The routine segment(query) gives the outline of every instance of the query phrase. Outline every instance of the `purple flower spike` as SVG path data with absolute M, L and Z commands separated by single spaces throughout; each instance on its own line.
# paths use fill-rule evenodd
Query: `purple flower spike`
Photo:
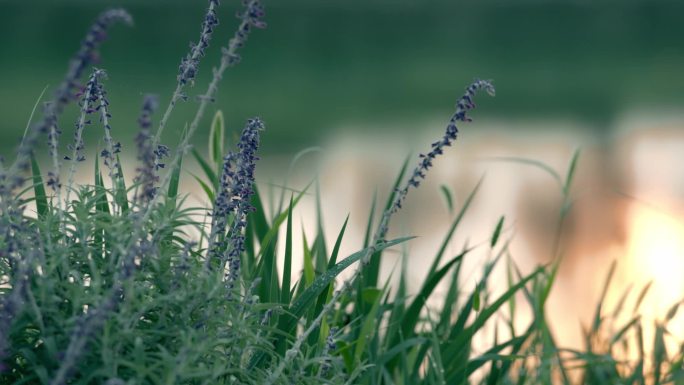
M 141 204 L 151 202 L 155 197 L 157 190 L 156 182 L 160 179 L 156 172 L 163 164 L 159 163 L 162 156 L 168 152 L 158 151 L 153 148 L 151 132 L 152 122 L 151 118 L 158 106 L 158 96 L 149 94 L 144 96 L 141 114 L 138 120 L 140 128 L 139 134 L 135 137 L 138 151 L 138 161 L 140 162 L 134 182 L 139 184 L 139 189 L 135 199 Z
M 434 159 L 443 153 L 445 147 L 451 146 L 457 138 L 458 132 L 457 122 L 469 122 L 473 120 L 467 115 L 468 111 L 474 108 L 473 98 L 478 91 L 483 90 L 493 96 L 495 92 L 494 86 L 488 81 L 476 79 L 472 84 L 467 87 L 465 93 L 456 103 L 456 110 L 452 116 L 446 128 L 445 133 L 441 139 L 431 144 L 431 150 L 426 154 L 420 154 L 420 160 L 409 179 L 406 183 L 403 188 L 397 189 L 394 200 L 391 207 L 383 213 L 382 218 L 375 236 L 373 244 L 383 241 L 388 230 L 389 220 L 392 215 L 401 208 L 410 188 L 417 188 L 425 177 L 428 170 L 432 167 Z M 364 264 L 369 262 L 372 252 L 368 252 L 362 261 Z

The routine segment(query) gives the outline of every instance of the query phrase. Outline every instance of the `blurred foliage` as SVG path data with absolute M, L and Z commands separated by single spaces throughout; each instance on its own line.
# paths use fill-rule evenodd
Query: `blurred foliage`
M 491 113 L 505 119 L 535 117 L 579 120 L 605 134 L 614 116 L 627 108 L 670 108 L 684 103 L 684 50 L 682 46 L 684 2 L 608 1 L 383 1 L 298 0 L 292 1 L 266 1 L 268 32 L 255 34 L 243 53 L 243 64 L 229 71 L 215 107 L 225 110 L 227 128 L 236 134 L 246 116 L 260 115 L 272 129 L 264 144 L 265 153 L 292 152 L 320 141 L 327 133 L 346 124 L 351 125 L 416 121 L 434 115 L 445 116 L 452 108 L 452 96 L 475 76 L 494 79 L 503 93 L 485 104 Z M 0 138 L 4 155 L 17 143 L 35 100 L 46 85 L 56 86 L 65 71 L 67 61 L 97 13 L 107 6 L 120 5 L 130 10 L 136 21 L 134 28 L 116 27 L 103 47 L 101 66 L 109 71 L 114 130 L 126 130 L 119 137 L 129 138 L 144 92 L 159 93 L 162 103 L 169 99 L 178 64 L 188 45 L 181 43 L 196 38 L 204 7 L 190 1 L 126 1 L 5 1 L 0 3 L 0 115 Z M 208 81 L 211 66 L 218 61 L 219 45 L 225 45 L 237 23 L 233 16 L 239 1 L 224 1 L 219 13 L 221 24 L 198 77 L 198 91 Z M 169 128 L 169 135 L 177 134 L 195 106 L 177 109 L 177 125 Z M 68 135 L 75 115 L 73 107 L 60 123 Z M 97 141 L 102 134 L 93 132 L 86 140 Z M 166 143 L 177 143 L 175 138 L 167 137 Z

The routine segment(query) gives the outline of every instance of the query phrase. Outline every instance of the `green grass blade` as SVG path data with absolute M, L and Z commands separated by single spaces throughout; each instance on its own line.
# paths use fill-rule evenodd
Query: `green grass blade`
M 94 178 L 96 189 L 96 202 L 97 200 L 96 209 L 100 212 L 110 214 L 110 210 L 103 179 L 102 175 L 99 169 L 99 157 L 97 154 L 96 156 L 94 168 Z
M 193 156 L 198 163 L 200 167 L 213 186 L 214 191 L 218 190 L 219 182 L 219 177 L 217 173 L 211 166 L 199 153 L 196 149 L 192 149 L 191 152 Z
M 293 199 L 292 195 L 291 197 L 287 214 L 287 218 L 284 261 L 283 274 L 283 279 L 280 297 L 280 302 L 289 306 L 290 301 L 292 256 L 292 239 L 293 235 L 292 230 L 292 221 Z
M 377 190 L 374 192 L 371 204 L 370 212 L 365 232 L 363 246 L 368 247 L 371 241 L 372 233 L 374 226 L 374 217 L 376 209 L 377 199 Z
M 563 191 L 566 196 L 568 195 L 575 174 L 578 161 L 580 154 L 580 150 L 576 149 L 573 154 L 566 176 L 565 182 L 563 185 Z
M 198 176 L 192 173 L 191 172 L 192 177 L 200 184 L 200 186 L 207 196 L 209 202 L 215 202 L 215 195 L 213 189 L 205 182 Z
M 555 170 L 548 165 L 544 163 L 537 160 L 519 157 L 490 157 L 485 159 L 485 160 L 501 162 L 520 163 L 518 164 L 529 165 L 535 167 L 545 172 L 551 176 L 561 189 L 563 189 L 564 185 L 560 176 Z
M 179 188 L 180 176 L 182 165 L 183 159 L 182 154 L 179 154 L 179 158 L 178 162 L 174 168 L 174 169 L 170 171 L 172 173 L 168 188 L 167 195 L 168 198 L 175 202 L 178 192 Z
M 427 300 L 439 283 L 443 279 L 454 264 L 459 263 L 471 249 L 467 249 L 452 259 L 448 263 L 433 274 L 427 277 L 420 291 L 406 311 L 404 319 L 402 321 L 402 329 L 403 337 L 407 338 L 415 333 L 415 328 L 417 324 L 422 310 L 426 304 Z
M 48 203 L 47 198 L 46 191 L 44 187 L 39 166 L 34 154 L 31 151 L 30 157 L 33 183 L 34 193 L 36 204 L 36 209 L 39 217 L 44 218 L 48 211 Z
M 368 264 L 364 270 L 363 275 L 363 283 L 365 287 L 377 287 L 381 259 L 380 258 L 381 252 L 376 252 L 371 257 Z M 391 191 L 385 204 L 383 212 L 385 212 L 390 209 L 395 197 L 398 188 L 407 172 L 410 157 L 407 157 L 404 162 L 392 186 Z
M 222 157 L 224 153 L 225 129 L 224 118 L 221 110 L 217 110 L 212 120 L 210 127 L 208 150 L 210 158 L 218 168 L 222 162 Z
M 471 205 L 474 198 L 481 187 L 484 177 L 481 177 L 463 204 L 461 209 L 452 223 L 444 238 L 428 272 L 427 276 L 432 276 L 438 267 L 449 243 L 455 231 L 465 215 L 468 209 Z
M 291 335 L 299 319 L 307 309 L 311 307 L 316 299 L 330 284 L 338 275 L 352 264 L 358 261 L 368 252 L 368 248 L 365 248 L 349 256 L 324 273 L 318 276 L 310 286 L 302 291 L 289 308 L 287 312 L 283 317 L 288 321 L 284 323 L 285 327 L 280 330 L 278 341 L 275 345 L 278 352 L 278 345 L 284 344 L 285 335 Z M 385 242 L 375 247 L 381 250 L 400 244 L 414 238 L 415 237 L 404 237 Z M 257 363 L 261 361 L 263 354 L 256 354 L 251 362 L 250 367 L 254 367 Z
M 490 245 L 491 249 L 495 247 L 498 241 L 503 227 L 504 221 L 504 216 L 501 216 L 497 224 L 491 239 Z
M 262 221 L 262 224 L 257 235 L 260 246 L 260 253 L 265 250 L 268 245 L 271 241 L 277 235 L 281 225 L 287 218 L 287 211 L 278 214 L 269 229 L 268 224 L 264 227 Z M 296 207 L 300 200 L 306 193 L 309 188 L 313 182 L 312 180 L 296 197 L 293 203 L 293 207 Z M 260 206 L 260 201 L 252 201 L 256 208 L 258 204 Z M 257 196 L 259 192 L 255 192 L 255 196 Z M 263 234 L 264 229 L 268 230 Z
M 445 185 L 441 185 L 440 188 L 440 192 L 441 190 L 443 197 L 444 195 L 446 205 L 450 214 L 453 213 L 454 206 L 453 201 L 453 194 L 449 187 Z
M 305 287 L 307 288 L 313 283 L 315 276 L 315 272 L 311 250 L 308 245 L 308 242 L 304 231 L 302 228 L 303 246 L 303 265 L 305 282 Z
M 127 190 L 124 178 L 124 175 L 119 157 L 117 153 L 117 170 L 118 176 L 116 179 L 116 186 L 112 186 L 115 188 L 115 200 L 118 206 L 121 207 L 122 213 L 128 212 L 129 208 L 129 204 L 127 194 Z

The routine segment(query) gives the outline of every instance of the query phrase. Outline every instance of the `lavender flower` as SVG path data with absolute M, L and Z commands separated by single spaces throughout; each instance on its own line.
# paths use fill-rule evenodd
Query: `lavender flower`
M 44 113 L 46 124 L 49 128 L 48 137 L 48 144 L 49 154 L 53 162 L 53 168 L 48 174 L 47 185 L 52 188 L 53 191 L 57 193 L 61 188 L 61 183 L 59 178 L 60 172 L 60 165 L 58 143 L 59 145 L 59 136 L 61 135 L 61 131 L 58 127 L 57 122 L 57 117 L 54 110 L 53 102 L 46 102 L 44 109 Z
M 188 127 L 187 133 L 182 139 L 175 156 L 172 160 L 172 164 L 176 165 L 187 152 L 190 147 L 189 140 L 194 134 L 197 129 L 209 102 L 214 101 L 214 97 L 218 89 L 218 84 L 227 68 L 237 63 L 237 50 L 243 46 L 252 27 L 263 28 L 267 25 L 261 19 L 264 15 L 263 8 L 259 0 L 244 1 L 245 7 L 245 12 L 238 13 L 238 17 L 242 20 L 233 38 L 230 40 L 227 48 L 222 48 L 222 57 L 219 67 L 213 69 L 213 76 L 204 94 L 198 97 L 199 102 L 199 106 L 193 119 Z M 176 97 L 183 85 L 179 84 L 173 97 L 171 102 L 162 118 L 153 142 L 155 144 L 159 142 L 159 138 L 172 109 L 176 102 Z M 171 178 L 168 174 L 161 185 L 165 187 Z M 212 4 L 210 1 L 210 9 Z
M 237 17 L 243 21 L 238 28 L 234 36 L 229 42 L 228 48 L 222 48 L 222 63 L 224 60 L 227 66 L 232 66 L 240 62 L 240 57 L 237 53 L 237 49 L 241 48 L 246 42 L 252 27 L 263 29 L 268 25 L 262 20 L 265 14 L 263 6 L 259 0 L 244 0 L 243 4 L 245 8 L 242 12 L 237 12 Z
M 452 116 L 447 126 L 445 133 L 442 138 L 431 145 L 431 151 L 426 154 L 420 154 L 421 160 L 414 170 L 411 176 L 402 189 L 396 190 L 394 200 L 390 209 L 385 211 L 375 235 L 373 244 L 383 241 L 388 230 L 390 216 L 401 208 L 410 188 L 417 188 L 425 177 L 428 170 L 432 167 L 432 163 L 436 157 L 442 154 L 445 147 L 451 146 L 457 138 L 458 131 L 457 122 L 469 122 L 473 120 L 466 113 L 475 107 L 473 99 L 478 90 L 484 90 L 489 94 L 493 96 L 495 92 L 493 85 L 488 81 L 476 79 L 472 84 L 467 87 L 465 94 L 456 102 L 456 111 Z M 364 264 L 368 262 L 373 252 L 370 250 L 362 260 Z
M 152 146 L 151 130 L 152 122 L 151 117 L 158 106 L 158 96 L 150 94 L 144 96 L 142 111 L 138 121 L 140 129 L 136 139 L 138 154 L 137 158 L 141 165 L 136 169 L 137 175 L 133 181 L 139 184 L 140 191 L 136 195 L 137 202 L 141 204 L 148 203 L 153 199 L 156 194 L 157 190 L 156 184 L 159 178 L 156 172 L 158 170 L 160 157 L 157 152 Z
M 75 125 L 76 129 L 74 135 L 74 142 L 67 147 L 72 151 L 71 155 L 66 155 L 63 159 L 71 161 L 68 179 L 68 183 L 66 201 L 69 202 L 69 198 L 72 188 L 75 171 L 76 163 L 84 161 L 86 156 L 83 153 L 84 145 L 82 137 L 85 126 L 92 124 L 91 120 L 86 120 L 89 115 L 97 110 L 92 106 L 98 99 L 99 78 L 104 76 L 104 72 L 100 70 L 95 70 L 90 77 L 85 88 L 83 95 L 79 104 L 81 108 L 81 112 Z
M 83 71 L 91 64 L 99 61 L 98 47 L 107 38 L 107 31 L 111 26 L 117 22 L 122 22 L 128 25 L 132 25 L 133 21 L 131 16 L 123 9 L 110 9 L 100 14 L 95 22 L 91 27 L 82 42 L 79 50 L 75 56 L 70 62 L 68 71 L 62 83 L 55 93 L 57 104 L 57 113 L 60 113 L 62 108 L 73 98 L 73 92 L 80 88 L 77 82 L 82 75 Z
M 338 331 L 338 327 L 331 327 L 328 334 L 326 338 L 326 342 L 323 348 L 323 352 L 322 356 L 323 358 L 323 362 L 320 367 L 319 376 L 324 378 L 328 373 L 331 367 L 332 360 L 331 353 L 337 348 L 335 340 L 335 336 Z
M 204 56 L 206 48 L 208 48 L 214 29 L 219 23 L 216 13 L 216 9 L 219 5 L 219 0 L 209 0 L 209 5 L 202 24 L 202 29 L 198 43 L 190 43 L 190 50 L 186 56 L 181 60 L 177 77 L 177 86 L 167 107 L 161 119 L 156 133 L 152 141 L 152 148 L 157 147 L 164 129 L 173 109 L 179 100 L 186 100 L 187 98 L 183 91 L 186 84 L 192 85 L 199 69 L 200 59 Z
M 50 103 L 42 120 L 33 125 L 20 145 L 17 158 L 8 173 L 11 177 L 19 172 L 27 172 L 31 166 L 29 161 L 31 150 L 35 147 L 39 135 L 47 132 L 52 126 L 53 121 L 59 117 L 65 107 L 74 99 L 77 92 L 82 87 L 77 83 L 89 65 L 99 60 L 98 49 L 101 43 L 106 39 L 108 29 L 119 21 L 129 25 L 133 22 L 131 17 L 124 9 L 110 9 L 100 14 L 88 31 L 77 53 L 70 61 L 67 72 L 60 86 L 55 90 L 54 101 Z M 13 177 L 4 180 L 10 185 L 2 189 L 8 194 L 23 184 L 23 178 Z M 8 199 L 5 195 L 3 199 Z
M 212 232 L 216 236 L 223 236 L 226 215 L 233 213 L 233 221 L 227 235 L 227 239 L 220 263 L 228 263 L 229 273 L 227 280 L 227 288 L 232 289 L 239 276 L 240 258 L 245 248 L 245 241 L 243 231 L 247 224 L 247 214 L 254 210 L 250 202 L 253 194 L 254 174 L 257 159 L 256 152 L 259 146 L 260 131 L 264 130 L 263 122 L 259 118 L 249 119 L 238 143 L 239 154 L 227 156 L 224 163 L 224 169 L 221 179 L 221 190 L 215 203 L 215 213 L 217 217 Z M 207 263 L 211 260 L 212 254 L 216 254 L 216 249 L 210 248 Z M 235 160 L 235 170 L 233 171 L 231 162 Z
M 224 247 L 224 243 L 217 243 L 217 238 L 224 236 L 226 228 L 228 215 L 233 209 L 232 191 L 235 177 L 234 167 L 237 160 L 237 154 L 230 152 L 224 156 L 219 188 L 214 204 L 211 216 L 212 220 L 211 230 L 208 241 L 208 254 L 207 263 L 211 259 L 218 257 L 220 252 Z
M 204 56 L 206 47 L 208 48 L 214 29 L 218 24 L 218 20 L 215 9 L 219 4 L 218 0 L 210 0 L 208 9 L 203 22 L 199 42 L 190 44 L 190 52 L 183 58 L 179 67 L 179 72 L 177 78 L 178 83 L 184 85 L 188 83 L 192 83 L 198 71 L 200 59 Z
M 116 178 L 120 177 L 118 170 L 119 166 L 117 161 L 116 156 L 121 150 L 121 144 L 118 142 L 114 142 L 111 133 L 111 126 L 109 122 L 111 115 L 108 108 L 109 104 L 104 87 L 102 82 L 107 76 L 105 71 L 100 69 L 96 69 L 93 75 L 96 79 L 93 92 L 99 103 L 95 109 L 100 115 L 100 121 L 104 128 L 105 135 L 104 137 L 105 147 L 100 154 L 104 161 L 104 163 L 109 169 L 109 175 L 112 180 L 112 185 L 114 185 Z

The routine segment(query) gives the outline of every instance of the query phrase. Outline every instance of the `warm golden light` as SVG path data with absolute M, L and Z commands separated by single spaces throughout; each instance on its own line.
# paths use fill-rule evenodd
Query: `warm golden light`
M 649 294 L 641 307 L 641 313 L 647 323 L 653 325 L 654 321 L 663 319 L 670 308 L 684 297 L 684 281 L 681 277 L 684 273 L 684 220 L 667 212 L 640 204 L 634 204 L 631 208 L 628 216 L 629 224 L 629 236 L 627 246 L 628 277 L 638 288 L 652 280 L 652 286 Z M 684 326 L 679 322 L 670 322 L 668 328 L 669 332 L 680 339 L 684 336 Z M 645 328 L 646 340 L 649 341 L 652 335 L 650 328 Z
M 630 211 L 629 219 L 630 223 L 628 245 L 628 252 L 629 262 L 633 269 L 635 282 L 646 281 L 653 281 L 650 303 L 661 310 L 665 310 L 680 299 L 684 293 L 684 281 L 682 277 L 684 270 L 684 223 L 676 217 L 652 208 L 635 205 Z

